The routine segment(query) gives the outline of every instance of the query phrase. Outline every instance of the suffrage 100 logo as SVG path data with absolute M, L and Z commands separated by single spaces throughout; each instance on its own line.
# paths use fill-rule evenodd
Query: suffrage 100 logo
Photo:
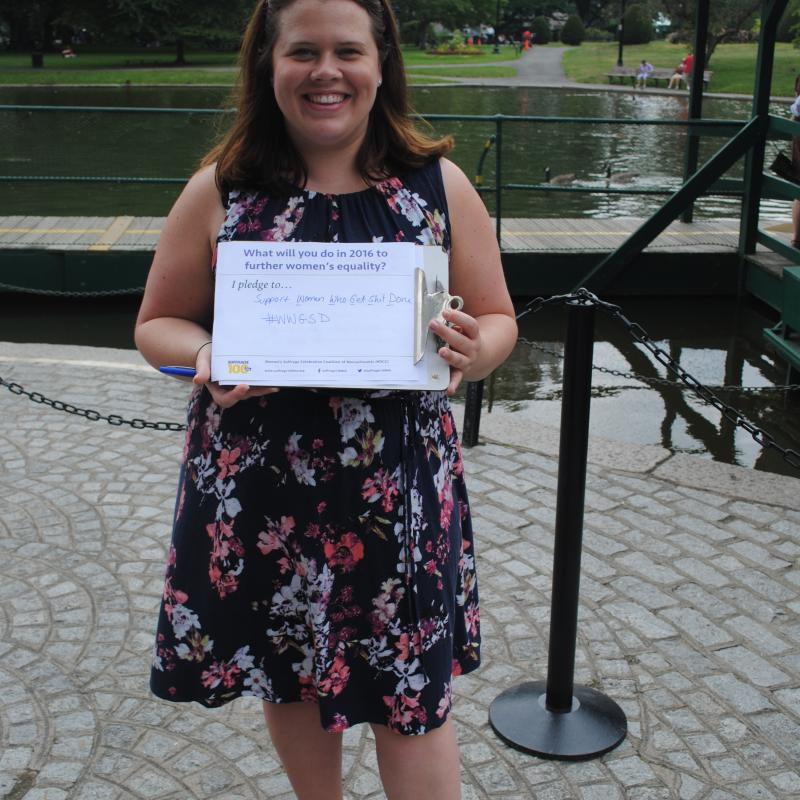
M 227 366 L 228 374 L 239 375 L 247 374 L 252 371 L 248 361 L 228 361 Z

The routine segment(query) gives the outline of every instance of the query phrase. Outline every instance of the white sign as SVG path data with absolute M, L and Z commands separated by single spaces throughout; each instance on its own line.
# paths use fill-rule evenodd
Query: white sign
M 231 241 L 218 244 L 212 353 L 212 379 L 224 385 L 315 386 L 362 388 L 427 388 L 434 373 L 436 385 L 447 384 L 448 365 L 433 352 L 433 374 L 431 356 L 414 364 L 415 271 L 426 263 L 425 251 L 436 250 L 447 265 L 443 251 L 407 243 L 369 243 L 363 244 Z

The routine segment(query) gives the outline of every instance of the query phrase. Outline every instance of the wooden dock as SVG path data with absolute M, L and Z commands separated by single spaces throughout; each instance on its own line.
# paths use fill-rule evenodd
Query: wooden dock
M 0 291 L 7 286 L 86 293 L 132 289 L 143 286 L 149 264 L 165 219 L 161 217 L 48 217 L 21 216 L 0 216 Z M 628 217 L 611 219 L 508 218 L 502 221 L 501 238 L 504 266 L 512 293 L 521 296 L 567 291 L 607 253 L 614 250 L 645 221 Z M 735 290 L 737 279 L 738 219 L 699 220 L 691 224 L 674 222 L 647 248 L 632 269 L 610 287 L 615 293 L 723 293 Z M 776 223 L 770 231 L 788 240 L 790 225 Z

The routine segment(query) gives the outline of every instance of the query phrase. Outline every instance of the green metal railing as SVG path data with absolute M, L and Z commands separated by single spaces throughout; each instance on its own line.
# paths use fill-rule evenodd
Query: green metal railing
M 596 194 L 600 191 L 609 195 L 669 196 L 675 192 L 674 187 L 605 186 L 601 190 L 596 186 L 572 185 L 568 186 L 545 183 L 519 182 L 504 182 L 504 132 L 509 126 L 530 125 L 564 125 L 626 127 L 653 126 L 686 130 L 693 142 L 702 137 L 727 137 L 740 131 L 745 123 L 735 120 L 677 120 L 533 116 L 449 114 L 425 114 L 418 117 L 430 123 L 470 123 L 490 125 L 495 129 L 481 155 L 481 166 L 486 159 L 490 150 L 494 150 L 494 179 L 492 185 L 484 185 L 482 180 L 476 180 L 476 187 L 479 192 L 492 198 L 497 237 L 500 242 L 503 216 L 503 195 L 507 192 L 546 192 Z M 175 108 L 0 104 L 0 113 L 48 114 L 61 113 L 184 115 L 218 117 L 234 114 L 234 108 Z M 134 184 L 184 184 L 187 177 L 117 175 L 1 174 L 0 182 L 41 183 L 58 182 Z M 742 181 L 722 179 L 706 187 L 706 194 L 742 196 L 744 189 Z
M 569 117 L 556 116 L 512 115 L 426 114 L 419 117 L 429 123 L 472 123 L 493 126 L 494 132 L 487 141 L 480 158 L 481 168 L 493 148 L 494 152 L 494 180 L 490 186 L 483 183 L 481 169 L 476 180 L 476 190 L 493 198 L 496 236 L 500 242 L 503 217 L 503 194 L 509 191 L 664 196 L 668 199 L 630 238 L 583 276 L 579 285 L 601 286 L 619 273 L 671 222 L 689 211 L 697 197 L 711 194 L 741 196 L 748 202 L 751 188 L 746 180 L 722 177 L 736 162 L 760 149 L 760 162 L 763 166 L 763 149 L 766 139 L 781 140 L 800 134 L 800 123 L 767 115 L 759 115 L 746 122 L 720 119 L 698 119 L 678 120 Z M 679 189 L 672 187 L 623 187 L 504 182 L 504 132 L 508 127 L 525 124 L 548 125 L 580 125 L 624 127 L 654 126 L 686 129 L 694 152 L 700 137 L 724 137 L 729 139 L 720 150 L 687 179 Z M 235 113 L 231 108 L 178 108 L 81 106 L 0 104 L 0 111 L 31 114 L 76 113 L 223 116 Z M 59 175 L 1 174 L 0 182 L 56 182 L 142 184 L 184 184 L 187 177 L 153 177 L 130 175 Z M 800 252 L 744 220 L 740 245 L 742 253 L 753 252 L 757 242 L 800 263 Z M 762 173 L 758 185 L 766 197 L 787 199 L 800 198 L 800 188 L 788 182 Z

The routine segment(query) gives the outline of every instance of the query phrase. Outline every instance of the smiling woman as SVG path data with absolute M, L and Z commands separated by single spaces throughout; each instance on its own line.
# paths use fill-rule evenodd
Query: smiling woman
M 242 695 L 261 697 L 271 738 L 300 800 L 341 800 L 341 731 L 368 722 L 374 731 L 382 780 L 389 800 L 417 797 L 457 800 L 460 791 L 458 751 L 450 713 L 452 676 L 477 669 L 480 662 L 479 616 L 471 522 L 457 436 L 448 398 L 463 379 L 481 379 L 506 358 L 517 336 L 514 316 L 489 215 L 464 174 L 444 157 L 452 142 L 420 134 L 410 117 L 396 22 L 385 0 L 261 0 L 252 15 L 241 52 L 241 82 L 234 125 L 184 190 L 164 223 L 136 326 L 136 343 L 151 365 L 188 364 L 196 369 L 175 519 L 151 678 L 152 691 L 166 700 L 220 706 Z M 447 392 L 337 389 L 323 392 L 299 388 L 220 385 L 210 379 L 216 244 L 238 240 L 354 243 L 401 242 L 437 247 L 447 253 L 450 290 L 463 298 L 463 310 L 449 309 L 430 327 L 443 343 L 437 354 L 450 366 Z M 263 290 L 260 303 L 276 295 Z

